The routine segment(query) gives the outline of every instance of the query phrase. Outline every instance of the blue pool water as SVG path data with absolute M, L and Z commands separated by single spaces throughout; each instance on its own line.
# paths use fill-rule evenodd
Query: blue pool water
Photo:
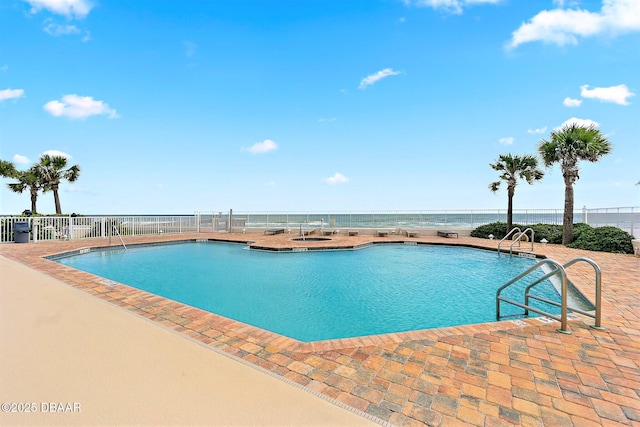
M 361 250 L 341 251 L 311 251 L 299 253 L 277 253 L 248 250 L 237 244 L 202 242 L 132 248 L 128 250 L 94 251 L 86 254 L 58 259 L 60 263 L 252 325 L 303 341 L 311 341 L 378 334 L 495 321 L 495 295 L 497 288 L 532 265 L 534 261 L 530 259 L 498 255 L 494 252 L 458 247 L 418 245 L 375 245 Z M 555 288 L 548 281 L 536 287 L 536 294 L 560 301 Z M 522 290 L 531 279 L 519 286 L 507 289 L 502 295 L 522 302 Z M 515 314 L 521 309 L 502 303 L 501 314 Z M 540 305 L 547 311 L 557 313 L 558 309 Z

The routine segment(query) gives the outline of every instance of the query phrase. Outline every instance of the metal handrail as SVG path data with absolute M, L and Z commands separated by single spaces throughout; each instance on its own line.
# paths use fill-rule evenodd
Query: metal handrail
M 116 224 L 112 224 L 112 233 L 114 230 L 117 236 L 118 236 L 121 243 L 125 250 L 126 252 L 127 248 L 125 244 L 119 231 L 115 225 Z M 109 243 L 110 245 L 111 241 L 109 238 Z
M 500 248 L 503 242 L 509 238 L 513 233 L 517 231 L 521 233 L 521 231 L 519 227 L 515 227 L 507 233 L 501 240 L 498 245 L 498 254 L 500 254 Z
M 567 314 L 568 310 L 576 312 L 595 319 L 595 323 L 592 327 L 595 329 L 604 330 L 601 326 L 601 271 L 598 265 L 593 261 L 587 258 L 576 258 L 562 265 L 555 261 L 550 259 L 546 259 L 542 260 L 519 275 L 506 283 L 499 288 L 496 293 L 496 320 L 500 320 L 500 302 L 503 301 L 524 309 L 524 315 L 528 315 L 530 311 L 549 317 L 561 322 L 561 326 L 557 331 L 568 334 L 572 333 L 567 328 Z M 586 262 L 594 268 L 595 274 L 596 299 L 595 304 L 596 308 L 595 315 L 573 307 L 568 307 L 567 300 L 567 292 L 568 286 L 566 268 L 578 262 Z M 544 265 L 550 265 L 553 269 L 527 286 L 525 289 L 525 300 L 524 304 L 512 300 L 501 296 L 501 292 L 508 287 L 512 285 Z M 530 289 L 542 282 L 557 274 L 560 274 L 561 284 L 561 304 L 529 293 Z M 529 299 L 532 298 L 561 308 L 561 314 L 559 317 L 535 308 L 529 305 Z
M 498 254 L 500 254 L 500 249 L 503 242 L 508 239 L 511 235 L 515 233 L 519 233 L 509 246 L 510 254 L 511 256 L 513 253 L 513 248 L 517 243 L 517 248 L 520 248 L 520 243 L 525 236 L 526 238 L 526 234 L 529 230 L 531 233 L 531 240 L 530 238 L 531 246 L 530 250 L 534 250 L 535 232 L 532 228 L 526 228 L 523 233 L 519 227 L 515 227 L 505 235 L 501 240 L 498 245 Z
M 324 228 L 324 218 L 320 218 L 322 219 L 320 221 L 316 221 L 300 223 L 300 237 L 301 235 L 304 241 L 307 234 L 311 234 L 317 230 L 318 229 L 311 228 L 308 233 L 305 228 L 307 226 L 320 225 L 320 229 L 321 233 Z
M 584 314 L 595 319 L 595 323 L 592 328 L 601 330 L 605 330 L 601 326 L 602 300 L 601 277 L 602 275 L 600 267 L 592 260 L 588 258 L 583 257 L 579 257 L 572 260 L 563 265 L 565 269 L 570 266 L 579 262 L 585 262 L 589 264 L 594 268 L 595 274 L 595 292 L 596 290 L 595 299 L 595 315 Z M 572 310 L 580 312 L 578 310 L 572 309 Z
M 531 231 L 531 248 L 530 248 L 533 252 L 534 247 L 535 233 L 533 229 L 531 228 L 527 228 L 517 236 L 517 238 L 511 243 L 510 248 L 510 255 L 512 255 L 513 247 L 517 242 L 518 246 L 519 249 L 520 247 L 520 243 L 522 239 L 527 236 L 526 235 L 527 231 Z

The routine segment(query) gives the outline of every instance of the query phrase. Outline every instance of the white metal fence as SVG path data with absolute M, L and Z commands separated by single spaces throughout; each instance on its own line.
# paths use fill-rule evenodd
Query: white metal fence
M 0 242 L 11 242 L 15 240 L 14 232 L 15 224 L 28 222 L 30 231 L 30 241 L 62 239 L 107 238 L 119 234 L 123 236 L 155 235 L 162 234 L 174 234 L 190 232 L 196 232 L 198 228 L 195 216 L 65 216 L 39 217 L 0 217 Z
M 437 229 L 446 228 L 464 230 L 471 230 L 483 225 L 494 222 L 506 222 L 507 210 L 446 210 L 432 211 L 391 211 L 357 212 L 241 212 L 196 213 L 202 230 L 219 231 L 258 228 L 284 228 L 294 230 L 302 225 L 313 224 L 322 224 L 326 227 L 337 228 L 391 228 L 414 229 Z M 607 226 L 615 226 L 635 236 L 640 236 L 640 207 L 622 207 L 618 208 L 579 209 L 574 212 L 574 223 L 586 223 L 594 227 Z M 513 222 L 522 225 L 529 225 L 539 223 L 561 225 L 563 221 L 563 209 L 516 209 L 513 215 Z
M 506 210 L 422 211 L 327 212 L 235 212 L 231 211 L 226 212 L 208 213 L 199 212 L 192 215 L 166 216 L 159 215 L 139 216 L 66 216 L 44 217 L 0 217 L 0 242 L 14 242 L 14 223 L 19 222 L 28 222 L 30 230 L 30 241 L 62 239 L 107 238 L 118 233 L 123 236 L 155 235 L 194 232 L 248 231 L 252 229 L 283 228 L 294 230 L 300 226 L 318 224 L 333 228 L 364 228 L 447 229 L 470 230 L 492 222 L 506 222 Z M 594 227 L 615 226 L 640 238 L 640 207 L 578 209 L 574 214 L 574 223 L 584 222 Z M 558 209 L 514 209 L 513 222 L 522 225 L 541 223 L 552 224 L 562 224 L 563 211 Z

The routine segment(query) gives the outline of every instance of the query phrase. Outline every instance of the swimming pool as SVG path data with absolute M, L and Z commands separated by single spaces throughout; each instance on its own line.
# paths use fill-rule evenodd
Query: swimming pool
M 264 329 L 306 342 L 495 321 L 495 293 L 497 288 L 532 265 L 534 260 L 519 257 L 499 256 L 494 252 L 461 247 L 419 245 L 379 244 L 361 250 L 339 251 L 317 251 L 278 253 L 249 250 L 238 244 L 202 242 L 138 247 L 127 250 L 92 251 L 85 254 L 56 259 L 60 263 Z M 536 293 L 554 301 L 560 299 L 552 283 L 546 282 L 538 287 Z M 524 284 L 508 289 L 508 297 L 521 301 Z M 519 308 L 503 304 L 502 314 L 516 314 Z M 556 308 L 545 305 L 538 305 L 551 313 L 559 313 Z

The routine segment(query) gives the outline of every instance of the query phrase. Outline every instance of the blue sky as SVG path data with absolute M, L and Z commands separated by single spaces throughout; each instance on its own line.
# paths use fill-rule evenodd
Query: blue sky
M 86 214 L 180 213 L 233 209 L 237 211 L 335 211 L 473 209 L 506 209 L 505 189 L 494 195 L 487 186 L 499 176 L 488 166 L 502 154 L 536 154 L 538 142 L 568 120 L 595 123 L 614 145 L 614 151 L 596 164 L 581 163 L 581 177 L 575 187 L 576 208 L 640 206 L 640 41 L 640 2 L 636 0 L 531 1 L 513 0 L 271 0 L 169 1 L 3 0 L 0 4 L 0 157 L 26 169 L 45 152 L 59 152 L 83 169 L 78 182 L 61 184 L 62 211 Z M 516 188 L 515 208 L 563 208 L 564 183 L 557 165 L 536 185 L 521 184 Z M 0 190 L 0 214 L 14 214 L 30 207 L 29 195 L 10 193 L 3 178 Z M 38 198 L 39 212 L 55 212 L 51 192 Z

